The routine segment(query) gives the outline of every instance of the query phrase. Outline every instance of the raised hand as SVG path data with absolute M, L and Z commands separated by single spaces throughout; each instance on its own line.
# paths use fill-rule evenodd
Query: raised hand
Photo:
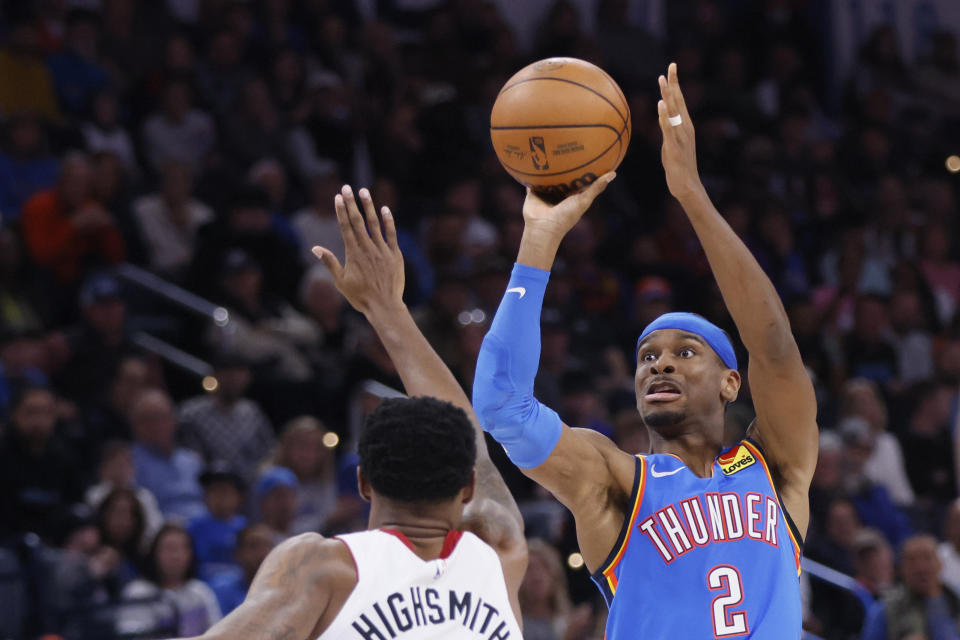
M 555 205 L 549 204 L 528 187 L 526 197 L 523 207 L 524 229 L 518 261 L 519 263 L 547 270 L 551 268 L 556 252 L 563 238 L 581 218 L 596 198 L 616 176 L 616 172 L 608 172 L 580 191 L 570 195 Z
M 532 190 L 528 188 L 526 198 L 523 207 L 523 214 L 526 226 L 534 226 L 541 227 L 562 238 L 579 220 L 587 210 L 595 199 L 617 175 L 614 171 L 603 175 L 581 191 L 572 194 L 553 206 L 542 199 Z
M 399 249 L 394 218 L 388 207 L 382 207 L 378 217 L 371 195 L 367 189 L 360 189 L 359 196 L 365 215 L 361 213 L 350 185 L 343 185 L 340 193 L 335 196 L 335 210 L 345 247 L 345 263 L 343 267 L 332 251 L 316 245 L 312 251 L 332 273 L 335 285 L 355 309 L 365 314 L 377 309 L 401 306 L 405 281 L 403 257 Z
M 670 63 L 666 76 L 661 75 L 658 80 L 662 98 L 658 103 L 658 117 L 663 136 L 661 157 L 669 190 L 674 197 L 680 200 L 703 190 L 697 167 L 694 128 L 678 82 L 676 63 Z

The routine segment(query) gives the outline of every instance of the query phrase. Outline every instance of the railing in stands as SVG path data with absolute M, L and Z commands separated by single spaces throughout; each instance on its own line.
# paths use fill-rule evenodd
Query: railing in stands
M 129 263 L 123 263 L 116 268 L 117 275 L 129 282 L 139 285 L 179 306 L 200 315 L 207 317 L 220 327 L 226 326 L 230 320 L 228 310 L 163 279 L 152 273 Z
M 808 558 L 802 558 L 802 569 L 812 577 L 826 582 L 836 587 L 850 592 L 860 600 L 866 610 L 873 604 L 874 598 L 865 587 L 852 577 Z
M 131 337 L 134 343 L 146 351 L 155 354 L 166 361 L 200 377 L 207 377 L 212 375 L 213 367 L 208 363 L 184 351 L 173 345 L 143 331 L 139 331 Z
M 230 316 L 228 310 L 182 288 L 150 272 L 129 263 L 123 263 L 115 268 L 116 275 L 124 281 L 139 286 L 154 296 L 167 300 L 177 306 L 207 319 L 220 327 L 224 327 L 230 323 Z M 203 379 L 203 388 L 208 391 L 216 387 L 216 381 L 212 378 L 213 367 L 207 362 L 152 334 L 141 330 L 133 334 L 132 341 L 146 351 L 154 354 L 173 365 L 183 370 Z

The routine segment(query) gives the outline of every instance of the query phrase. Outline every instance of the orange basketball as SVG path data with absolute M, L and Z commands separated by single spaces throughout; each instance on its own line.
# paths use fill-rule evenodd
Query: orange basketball
M 605 173 L 616 168 L 624 157 L 631 134 L 630 112 L 623 92 L 610 76 L 597 66 L 578 58 L 547 58 L 526 66 L 509 79 L 499 93 L 491 113 L 490 132 L 494 149 L 502 165 L 517 181 L 556 201 L 586 186 Z

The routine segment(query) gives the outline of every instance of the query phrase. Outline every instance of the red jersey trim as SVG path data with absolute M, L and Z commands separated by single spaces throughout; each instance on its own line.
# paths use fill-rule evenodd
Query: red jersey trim
M 439 559 L 445 559 L 449 557 L 455 549 L 464 532 L 457 530 L 450 530 L 446 535 L 440 552 Z M 409 539 L 401 532 L 397 530 L 388 528 L 381 528 L 380 531 L 392 535 L 398 539 L 409 549 L 415 552 L 413 545 Z

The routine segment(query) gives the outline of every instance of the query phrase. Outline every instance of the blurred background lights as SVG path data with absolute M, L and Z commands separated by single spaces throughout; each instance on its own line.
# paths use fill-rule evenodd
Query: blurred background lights
M 574 552 L 569 555 L 567 559 L 567 565 L 572 569 L 579 569 L 584 566 L 584 561 L 582 556 L 579 552 Z

